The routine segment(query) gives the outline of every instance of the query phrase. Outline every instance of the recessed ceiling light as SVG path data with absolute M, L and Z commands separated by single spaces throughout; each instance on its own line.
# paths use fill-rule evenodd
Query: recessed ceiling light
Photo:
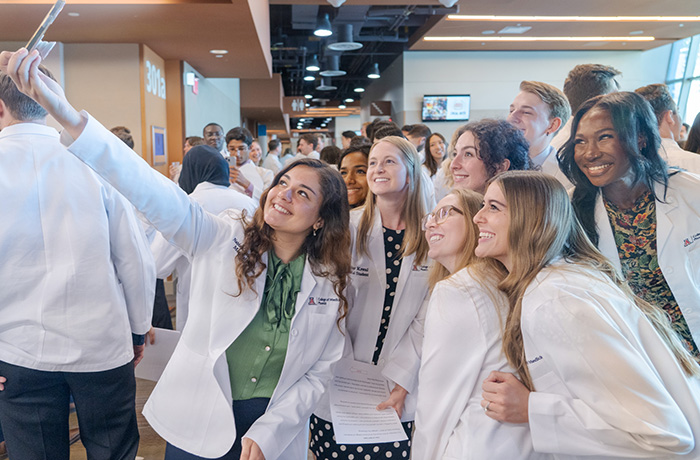
M 347 98 L 343 101 L 346 103 L 350 103 L 354 102 L 354 99 L 352 98 Z
M 501 36 L 489 37 L 461 36 L 442 36 L 440 37 L 424 37 L 424 41 L 438 41 L 487 42 L 530 42 L 553 41 L 580 42 L 613 41 L 633 41 L 637 42 L 646 41 L 654 41 L 655 37 L 650 36 L 624 37 L 604 37 L 600 36 L 588 37 L 505 37 Z
M 482 32 L 483 35 L 488 35 L 495 34 L 495 30 L 485 30 L 483 31 Z
M 354 92 L 361 93 L 365 91 L 365 89 L 361 87 L 358 87 L 354 89 Z
M 500 32 L 497 33 L 506 34 L 521 34 L 528 31 L 533 28 L 530 26 L 523 26 L 517 25 L 519 26 L 508 26 L 498 31 Z
M 621 21 L 634 22 L 675 22 L 684 21 L 688 22 L 692 21 L 696 22 L 700 22 L 700 16 L 518 16 L 476 15 L 448 15 L 447 20 L 478 21 L 527 21 L 550 22 L 570 22 L 574 21 L 597 22 L 617 22 Z
M 346 105 L 342 104 L 341 104 L 337 107 L 342 110 L 342 109 L 346 109 Z
M 311 99 L 314 97 L 310 94 L 306 94 L 304 97 L 307 99 Z
M 228 50 L 220 49 L 213 49 L 209 51 L 212 54 L 219 55 L 223 55 L 228 54 Z
M 643 30 L 634 30 L 636 31 L 632 31 L 631 30 L 630 35 L 639 35 L 643 34 Z
M 75 17 L 79 17 L 80 15 L 80 13 L 76 12 L 70 12 L 69 11 L 68 16 Z
M 215 58 L 223 58 L 223 55 L 222 55 L 218 54 L 220 55 L 215 55 Z

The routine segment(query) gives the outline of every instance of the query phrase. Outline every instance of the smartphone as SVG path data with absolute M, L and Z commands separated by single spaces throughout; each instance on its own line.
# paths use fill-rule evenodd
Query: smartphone
M 49 27 L 54 21 L 57 17 L 63 8 L 65 4 L 65 0 L 57 0 L 32 37 L 26 45 L 26 49 L 30 52 L 36 48 L 39 43 L 42 39 Z

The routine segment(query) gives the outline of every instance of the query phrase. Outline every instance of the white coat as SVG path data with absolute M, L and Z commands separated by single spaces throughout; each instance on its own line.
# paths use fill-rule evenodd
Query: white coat
M 523 297 L 521 324 L 525 354 L 535 390 L 529 397 L 529 423 L 535 451 L 556 454 L 556 459 L 669 458 L 675 455 L 688 454 L 684 458 L 700 459 L 700 381 L 686 377 L 674 357 L 652 325 L 628 297 L 601 273 L 581 266 L 559 261 L 542 270 L 527 289 Z
M 696 343 L 700 346 L 700 176 L 685 172 L 678 172 L 670 177 L 668 190 L 664 199 L 663 186 L 656 185 L 655 190 L 656 196 L 664 201 L 656 200 L 657 238 L 657 249 L 659 266 L 678 304 Z M 599 249 L 621 271 L 621 266 L 612 228 L 600 193 L 595 206 L 595 220 L 599 235 Z
M 249 160 L 239 167 L 240 173 L 253 185 L 252 196 L 253 200 L 259 202 L 261 195 L 271 184 L 274 178 L 274 174 L 269 170 L 256 165 L 251 161 Z M 230 187 L 234 190 L 243 193 L 246 191 L 240 185 L 233 183 Z
M 661 138 L 661 143 L 659 149 L 659 155 L 666 161 L 669 166 L 673 166 L 681 168 L 695 174 L 700 174 L 700 155 L 695 153 L 683 150 L 676 142 L 675 140 L 668 138 Z
M 183 450 L 205 457 L 217 457 L 227 453 L 237 436 L 247 436 L 258 444 L 267 460 L 298 460 L 306 457 L 307 441 L 305 427 L 310 413 L 328 384 L 332 366 L 342 355 L 344 339 L 336 324 L 339 301 L 329 280 L 315 276 L 306 262 L 291 326 L 286 359 L 280 378 L 266 411 L 246 433 L 236 433 L 228 369 L 225 351 L 253 319 L 260 305 L 260 296 L 247 289 L 238 297 L 234 258 L 243 241 L 243 228 L 235 214 L 217 217 L 206 212 L 173 183 L 156 172 L 90 116 L 80 137 L 68 149 L 122 192 L 162 234 L 192 258 L 193 269 L 189 319 L 174 353 L 144 409 L 144 414 L 151 425 L 164 439 Z M 256 280 L 255 291 L 262 295 L 266 277 L 265 271 Z
M 377 365 L 383 368 L 382 373 L 388 380 L 390 390 L 398 383 L 408 391 L 401 421 L 414 421 L 417 383 L 421 349 L 424 312 L 421 308 L 427 300 L 428 290 L 428 265 L 415 265 L 415 254 L 403 257 L 397 284 L 389 326 Z M 375 218 L 368 236 L 368 251 L 372 257 L 357 252 L 357 231 L 363 208 L 350 212 L 350 226 L 353 240 L 351 281 L 354 291 L 353 307 L 346 318 L 348 335 L 352 345 L 354 360 L 371 364 L 381 321 L 386 287 L 386 273 L 383 231 L 379 210 L 375 207 Z M 332 420 L 327 395 L 314 413 L 326 420 Z
M 482 394 L 482 383 L 492 371 L 514 373 L 502 351 L 502 329 L 499 313 L 504 321 L 508 313 L 507 298 L 493 286 L 489 288 L 476 279 L 469 268 L 465 268 L 435 286 L 431 295 L 425 321 L 422 360 L 419 374 L 416 425 L 411 454 L 412 460 L 480 460 L 547 459 L 550 455 L 534 453 L 527 424 L 514 424 L 502 423 L 488 417 L 481 406 Z
M 176 323 L 176 330 L 182 331 L 187 320 L 191 280 L 191 266 L 189 258 L 174 245 L 167 241 L 160 233 L 156 233 L 151 245 L 157 272 L 157 277 L 163 279 L 175 272 L 177 273 L 177 281 L 176 304 L 177 308 Z M 247 196 L 228 187 L 207 182 L 202 182 L 196 186 L 194 190 L 188 197 L 197 202 L 208 212 L 214 215 L 218 215 L 225 210 L 231 209 L 238 210 L 246 210 L 248 216 L 252 216 L 257 206 L 257 202 Z
M 571 190 L 573 188 L 573 184 L 569 181 L 565 174 L 560 169 L 557 157 L 557 151 L 551 144 L 549 147 L 549 153 L 544 161 L 541 166 L 541 172 L 554 176 L 567 190 Z

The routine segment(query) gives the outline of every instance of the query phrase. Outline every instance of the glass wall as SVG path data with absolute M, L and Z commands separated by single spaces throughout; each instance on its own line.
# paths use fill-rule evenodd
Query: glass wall
M 700 34 L 676 42 L 673 44 L 666 82 L 678 106 L 681 117 L 686 123 L 691 124 L 700 110 Z

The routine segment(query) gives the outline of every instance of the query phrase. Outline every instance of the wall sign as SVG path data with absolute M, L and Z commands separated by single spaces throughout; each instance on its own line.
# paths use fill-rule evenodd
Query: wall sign
M 145 61 L 145 78 L 146 92 L 166 100 L 166 88 L 164 74 L 166 73 L 148 60 Z

